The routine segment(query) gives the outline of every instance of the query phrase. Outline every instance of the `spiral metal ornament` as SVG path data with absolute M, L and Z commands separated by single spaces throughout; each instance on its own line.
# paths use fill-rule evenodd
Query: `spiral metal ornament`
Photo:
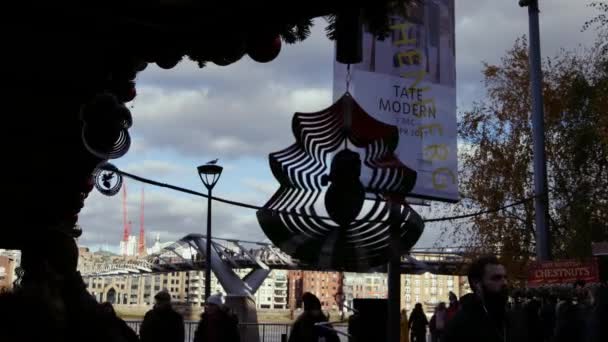
M 116 172 L 118 170 L 113 164 L 109 163 L 103 163 L 95 169 L 93 175 L 95 182 L 95 188 L 101 193 L 107 196 L 113 196 L 117 194 L 120 190 L 122 186 L 123 180 L 122 176 Z
M 82 131 L 82 139 L 84 145 L 90 153 L 99 158 L 104 159 L 116 159 L 125 155 L 129 150 L 131 143 L 130 135 L 126 129 L 121 129 L 111 132 L 97 128 L 92 127 L 86 124 L 83 124 Z M 114 133 L 114 135 L 110 135 L 110 133 Z
M 260 225 L 271 241 L 283 251 L 302 262 L 331 269 L 363 271 L 386 263 L 390 255 L 389 228 L 393 227 L 399 230 L 401 252 L 406 252 L 416 243 L 423 231 L 424 225 L 420 216 L 405 203 L 404 198 L 415 185 L 416 172 L 401 163 L 394 153 L 398 143 L 398 131 L 396 127 L 379 122 L 367 114 L 348 93 L 329 108 L 316 113 L 296 113 L 291 124 L 296 142 L 286 149 L 270 154 L 269 159 L 271 170 L 281 186 L 257 214 Z M 324 205 L 330 219 L 322 218 L 319 208 Z M 363 178 L 361 173 L 362 167 L 370 171 Z M 368 205 L 362 205 L 364 199 Z
M 89 152 L 100 159 L 114 159 L 122 157 L 130 148 L 131 140 L 128 130 L 132 125 L 132 117 L 131 112 L 112 95 L 106 93 L 98 95 L 91 103 L 84 106 L 81 111 L 82 131 L 81 136 L 84 145 Z

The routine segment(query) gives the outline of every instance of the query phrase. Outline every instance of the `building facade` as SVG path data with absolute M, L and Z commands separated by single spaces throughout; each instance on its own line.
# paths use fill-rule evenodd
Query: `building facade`
M 154 295 L 163 289 L 169 292 L 173 301 L 177 303 L 184 303 L 203 307 L 205 295 L 205 270 L 194 270 L 192 271 L 179 271 L 167 273 L 145 274 L 132 274 L 98 277 L 90 277 L 85 279 L 89 292 L 100 302 L 110 302 L 114 304 L 129 305 L 152 305 L 154 301 Z M 288 301 L 288 286 L 287 271 L 281 270 L 272 270 L 255 294 L 256 307 L 260 309 L 287 309 Z M 138 258 L 127 256 L 119 256 L 106 252 L 91 253 L 87 248 L 79 248 L 78 270 L 84 270 L 93 265 L 108 264 Z M 211 277 L 211 293 L 226 293 L 212 272 Z M 234 269 L 241 278 L 249 273 L 251 269 Z
M 0 249 L 0 291 L 3 291 L 11 289 L 16 278 L 15 272 L 17 267 L 19 267 L 20 263 L 20 252 L 13 250 L 6 250 Z
M 135 305 L 152 305 L 154 302 L 154 295 L 162 290 L 166 290 L 170 294 L 173 302 L 188 303 L 201 307 L 204 303 L 204 271 L 192 271 L 175 272 L 160 274 L 137 274 L 107 277 L 93 277 L 87 279 L 88 291 L 100 302 L 109 302 L 114 304 Z M 211 283 L 211 293 L 224 292 L 217 280 L 212 274 Z
M 272 270 L 255 294 L 256 307 L 259 309 L 288 309 L 288 272 L 284 270 Z
M 344 274 L 344 286 L 345 304 L 352 308 L 353 306 L 353 300 L 356 298 L 386 298 L 388 291 L 386 274 L 380 273 L 355 273 L 349 272 Z
M 343 274 L 340 272 L 298 271 L 297 271 L 289 271 L 289 308 L 293 310 L 302 308 L 301 298 L 303 293 L 309 292 L 317 296 L 322 305 L 322 309 L 326 311 L 338 309 L 337 304 L 334 296 L 341 290 L 343 282 Z

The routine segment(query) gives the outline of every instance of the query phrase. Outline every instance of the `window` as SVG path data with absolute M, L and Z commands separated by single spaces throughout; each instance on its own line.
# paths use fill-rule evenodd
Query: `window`
M 415 297 L 415 301 L 417 304 L 420 300 L 420 298 L 417 294 Z
M 411 293 L 411 289 L 409 286 L 405 288 L 405 293 L 407 294 Z
M 406 294 L 405 296 L 405 300 L 406 302 L 410 302 L 411 300 L 411 296 L 410 294 Z
M 420 288 L 416 287 L 415 289 L 414 287 L 414 293 L 418 295 L 419 293 L 420 295 Z
M 420 286 L 420 280 L 418 279 L 416 279 L 414 283 L 415 285 L 416 286 Z

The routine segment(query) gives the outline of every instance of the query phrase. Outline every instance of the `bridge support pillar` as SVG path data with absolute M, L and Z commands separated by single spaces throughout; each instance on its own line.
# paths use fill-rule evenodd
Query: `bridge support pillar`
M 240 323 L 252 323 L 250 324 L 242 324 L 239 329 L 240 337 L 241 341 L 245 341 L 260 342 L 259 335 L 259 329 L 257 325 L 258 321 L 256 308 L 254 300 L 250 296 L 232 295 L 226 295 L 226 306 L 232 310 L 232 312 L 236 314 Z

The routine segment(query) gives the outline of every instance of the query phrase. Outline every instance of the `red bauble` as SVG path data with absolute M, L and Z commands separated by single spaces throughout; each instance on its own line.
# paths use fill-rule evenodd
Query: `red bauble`
M 280 36 L 272 36 L 260 37 L 253 39 L 250 43 L 248 47 L 247 54 L 255 61 L 261 63 L 265 63 L 269 62 L 273 60 L 279 55 L 282 45 Z
M 135 82 L 131 81 L 126 81 L 128 82 L 122 82 L 115 87 L 115 91 L 114 91 L 119 101 L 124 103 L 132 101 L 136 96 L 137 94 L 136 89 Z

